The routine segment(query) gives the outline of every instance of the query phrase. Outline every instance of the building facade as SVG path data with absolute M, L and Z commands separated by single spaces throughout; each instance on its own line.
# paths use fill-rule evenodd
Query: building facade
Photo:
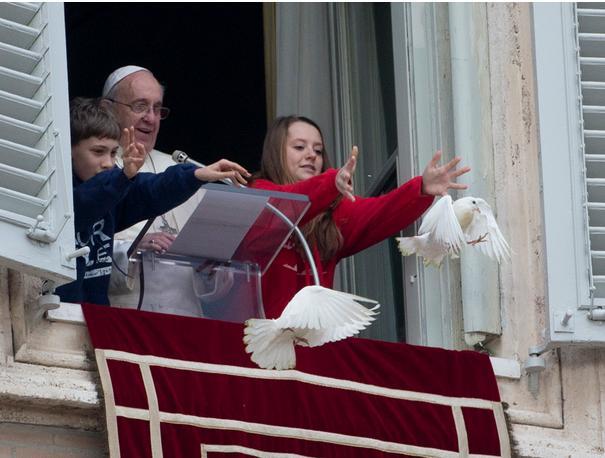
M 469 194 L 488 200 L 513 251 L 511 262 L 500 265 L 471 253 L 438 269 L 427 268 L 415 257 L 402 258 L 389 240 L 342 264 L 338 287 L 380 300 L 384 312 L 367 337 L 449 348 L 490 352 L 519 456 L 544 457 L 605 455 L 605 392 L 600 383 L 605 377 L 605 341 L 601 266 L 605 248 L 600 248 L 605 222 L 599 223 L 605 200 L 599 193 L 605 182 L 600 137 L 605 138 L 605 98 L 600 102 L 601 66 L 605 60 L 605 10 L 582 4 L 473 3 L 313 4 L 280 3 L 265 6 L 265 44 L 269 117 L 297 112 L 320 123 L 337 164 L 343 162 L 354 143 L 361 151 L 355 184 L 358 194 L 377 195 L 418 174 L 438 148 L 449 158 L 457 153 L 473 170 L 462 180 L 472 185 Z M 0 455 L 13 456 L 102 456 L 106 453 L 101 394 L 85 326 L 79 320 L 77 308 L 61 307 L 59 312 L 44 313 L 54 304 L 48 280 L 61 282 L 73 274 L 70 245 L 71 198 L 64 37 L 61 4 L 3 4 L 0 15 L 0 93 L 0 317 Z

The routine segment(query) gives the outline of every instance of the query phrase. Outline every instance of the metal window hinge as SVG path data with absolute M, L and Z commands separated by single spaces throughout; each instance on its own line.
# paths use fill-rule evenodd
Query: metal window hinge
M 42 285 L 41 294 L 38 298 L 37 302 L 39 307 L 42 312 L 58 308 L 60 305 L 60 298 L 58 295 L 54 294 L 55 290 L 55 282 L 50 280 L 45 280 Z
M 534 398 L 537 398 L 539 391 L 539 387 L 540 373 L 544 371 L 546 366 L 545 361 L 541 355 L 548 349 L 548 345 L 538 346 L 530 347 L 528 351 L 529 355 L 524 364 L 524 368 L 528 378 L 528 389 Z
M 605 310 L 601 307 L 595 307 L 590 310 L 587 315 L 587 319 L 594 321 L 605 321 Z

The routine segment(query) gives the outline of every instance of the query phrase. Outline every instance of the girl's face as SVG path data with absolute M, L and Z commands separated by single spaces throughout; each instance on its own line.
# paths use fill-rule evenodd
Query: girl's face
M 297 181 L 301 181 L 320 174 L 322 170 L 323 162 L 323 147 L 324 147 L 320 133 L 314 126 L 302 121 L 296 121 L 289 126 L 286 142 L 286 166 L 289 173 Z

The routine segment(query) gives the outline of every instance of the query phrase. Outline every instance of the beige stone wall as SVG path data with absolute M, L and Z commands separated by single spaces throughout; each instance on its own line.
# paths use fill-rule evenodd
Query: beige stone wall
M 529 347 L 543 343 L 546 314 L 546 277 L 541 217 L 538 131 L 531 27 L 530 4 L 488 3 L 487 14 L 489 32 L 490 72 L 498 220 L 502 222 L 504 233 L 508 234 L 515 254 L 510 264 L 502 267 L 500 275 L 503 329 L 503 336 L 491 343 L 490 348 L 498 356 L 525 362 Z M 604 457 L 603 400 L 605 376 L 605 350 L 566 348 L 551 351 L 545 355 L 547 369 L 541 376 L 539 393 L 536 399 L 528 392 L 526 375 L 519 380 L 498 380 L 502 397 L 510 405 L 509 412 L 514 425 L 513 430 L 521 456 L 550 457 Z
M 0 458 L 99 458 L 108 456 L 106 444 L 106 437 L 101 433 L 62 428 L 22 424 L 0 423 Z
M 91 359 L 91 350 L 86 328 L 82 325 L 52 323 L 43 318 L 43 314 L 37 303 L 40 280 L 0 266 L 0 457 L 22 458 L 97 457 L 106 456 L 106 440 L 104 419 L 98 392 L 100 386 L 95 366 Z

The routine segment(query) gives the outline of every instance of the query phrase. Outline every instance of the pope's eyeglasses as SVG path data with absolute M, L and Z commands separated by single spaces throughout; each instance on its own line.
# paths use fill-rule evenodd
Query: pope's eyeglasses
M 129 107 L 131 111 L 137 114 L 148 113 L 151 109 L 155 115 L 160 117 L 161 121 L 167 118 L 170 112 L 169 108 L 159 105 L 151 105 L 144 101 L 138 101 L 131 104 L 118 101 L 114 99 L 108 98 L 106 99 L 112 102 Z

